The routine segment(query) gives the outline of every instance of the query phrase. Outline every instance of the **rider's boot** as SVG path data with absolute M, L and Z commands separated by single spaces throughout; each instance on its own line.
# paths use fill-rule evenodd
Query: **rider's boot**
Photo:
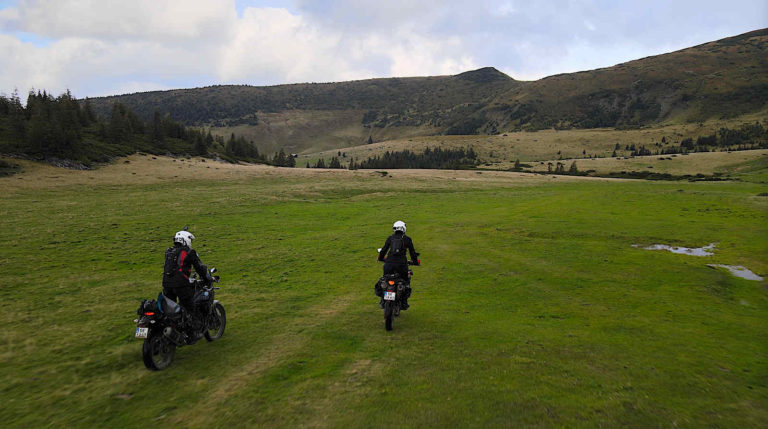
M 401 310 L 406 310 L 409 308 L 408 299 L 409 298 L 411 294 L 411 290 L 410 286 L 406 286 L 406 292 L 402 300 L 401 305 Z
M 199 319 L 195 318 L 193 320 L 190 334 L 187 337 L 187 343 L 191 345 L 194 344 L 204 336 L 203 323 Z

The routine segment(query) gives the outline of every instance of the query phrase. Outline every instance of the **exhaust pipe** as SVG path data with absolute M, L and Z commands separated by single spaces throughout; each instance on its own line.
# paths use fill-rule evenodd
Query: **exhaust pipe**
M 171 327 L 165 327 L 163 331 L 164 336 L 167 338 L 177 346 L 181 346 L 185 344 L 184 337 L 181 333 L 175 330 Z

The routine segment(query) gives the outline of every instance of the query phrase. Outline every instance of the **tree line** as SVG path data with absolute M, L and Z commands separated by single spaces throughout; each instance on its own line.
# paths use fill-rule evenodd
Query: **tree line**
M 377 169 L 381 168 L 398 169 L 460 169 L 471 168 L 478 164 L 477 155 L 473 148 L 445 149 L 438 147 L 433 149 L 428 147 L 423 153 L 410 152 L 410 150 L 386 152 L 381 156 L 370 157 L 361 161 L 356 161 L 352 156 L 345 168 L 340 158 L 346 158 L 346 153 L 339 152 L 339 156 L 333 156 L 328 162 L 321 158 L 312 165 L 307 161 L 306 168 L 353 169 Z
M 664 146 L 657 142 L 658 149 L 653 149 L 642 145 L 638 147 L 634 145 L 626 147 L 631 156 L 643 156 L 675 154 L 724 150 L 736 151 L 743 150 L 764 149 L 768 148 L 768 128 L 759 122 L 751 124 L 744 124 L 735 130 L 723 126 L 715 133 L 694 138 L 690 137 L 680 141 L 679 145 Z M 666 138 L 662 138 L 662 143 L 667 144 Z M 616 153 L 614 149 L 614 157 Z
M 103 162 L 139 151 L 157 154 L 218 157 L 231 161 L 245 161 L 293 167 L 296 162 L 282 150 L 271 157 L 261 153 L 253 142 L 232 134 L 228 140 L 221 136 L 213 136 L 209 130 L 192 128 L 172 119 L 169 115 L 155 111 L 151 119 L 145 123 L 130 107 L 118 102 L 114 103 L 108 116 L 104 117 L 96 114 L 89 99 L 78 100 L 68 91 L 56 97 L 45 91 L 30 91 L 24 106 L 16 92 L 9 97 L 0 95 L 0 153 L 23 155 L 42 160 L 67 159 L 88 165 L 94 162 Z
M 439 147 L 433 148 L 428 147 L 421 153 L 416 153 L 409 150 L 400 151 L 386 152 L 381 156 L 370 157 L 366 159 L 356 163 L 352 160 L 350 164 L 350 169 L 377 169 L 381 168 L 398 169 L 462 169 L 474 167 L 477 163 L 477 155 L 473 148 L 443 149 Z

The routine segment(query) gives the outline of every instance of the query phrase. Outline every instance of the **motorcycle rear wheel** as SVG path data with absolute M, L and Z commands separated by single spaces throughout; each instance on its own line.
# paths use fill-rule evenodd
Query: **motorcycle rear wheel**
M 171 365 L 175 352 L 176 346 L 158 330 L 151 330 L 148 337 L 143 343 L 142 354 L 143 361 L 146 367 L 151 370 L 156 371 L 162 370 Z
M 393 328 L 393 323 L 394 303 L 391 301 L 386 301 L 385 304 L 384 309 L 385 329 L 390 332 Z
M 221 337 L 225 331 L 226 323 L 226 313 L 224 307 L 220 303 L 216 303 L 212 310 L 212 314 L 208 328 L 204 333 L 206 340 L 210 342 Z

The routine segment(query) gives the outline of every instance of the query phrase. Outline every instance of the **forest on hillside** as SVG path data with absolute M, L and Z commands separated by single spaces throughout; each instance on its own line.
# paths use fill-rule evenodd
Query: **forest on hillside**
M 363 169 L 463 169 L 476 167 L 478 160 L 477 154 L 473 148 L 443 149 L 439 147 L 431 148 L 427 147 L 423 152 L 419 153 L 408 150 L 400 151 L 386 151 L 382 156 L 378 155 L 357 161 L 351 157 L 345 168 L 340 159 L 335 156 L 327 163 L 321 158 L 314 165 L 306 164 L 306 168 L 322 168 L 339 169 L 346 168 L 350 170 Z M 346 157 L 346 153 L 339 152 L 339 156 Z
M 283 153 L 270 157 L 260 152 L 254 143 L 232 133 L 229 139 L 211 134 L 210 130 L 189 127 L 155 111 L 150 121 L 144 121 L 126 105 L 115 101 L 107 117 L 96 114 L 89 99 L 78 100 L 68 91 L 56 97 L 44 91 L 30 91 L 24 106 L 16 93 L 8 97 L 0 95 L 0 153 L 42 160 L 69 160 L 84 166 L 137 152 L 179 156 L 204 156 L 217 157 L 231 161 L 242 161 L 292 166 L 294 160 Z

